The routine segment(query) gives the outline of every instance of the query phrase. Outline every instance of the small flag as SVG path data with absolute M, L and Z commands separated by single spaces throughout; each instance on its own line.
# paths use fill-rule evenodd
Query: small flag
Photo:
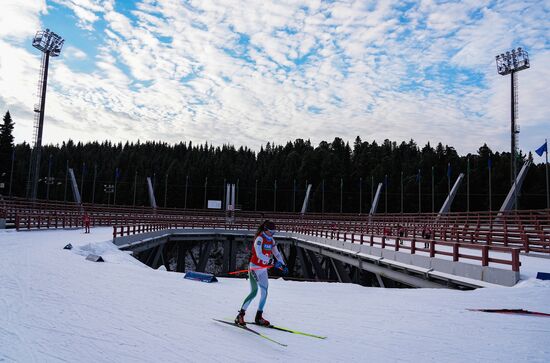
M 448 163 L 447 176 L 450 180 L 451 177 L 451 165 L 452 164 Z
M 421 175 L 421 171 L 419 168 L 418 171 L 416 178 L 416 182 L 418 183 L 420 182 L 422 177 Z
M 492 160 L 489 156 L 488 163 L 488 168 L 491 169 L 492 167 Z
M 545 143 L 537 149 L 534 151 L 540 156 L 542 156 L 544 152 L 545 152 L 549 151 L 547 149 L 547 141 L 545 141 Z

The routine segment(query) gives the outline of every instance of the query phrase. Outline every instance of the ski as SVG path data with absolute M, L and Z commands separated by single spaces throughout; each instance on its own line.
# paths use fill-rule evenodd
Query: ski
M 470 311 L 475 311 L 491 313 L 513 314 L 518 315 L 528 315 L 539 316 L 550 317 L 549 313 L 538 312 L 530 311 L 522 309 L 466 309 Z
M 233 326 L 252 333 L 261 337 L 267 340 L 277 344 L 281 346 L 287 347 L 287 345 L 271 338 L 246 326 L 241 326 L 230 321 L 222 320 L 213 318 L 213 320 L 222 323 Z
M 327 337 L 299 331 L 272 325 L 266 326 L 261 325 L 257 324 L 254 322 L 247 322 L 247 324 L 253 324 L 262 327 L 273 329 L 290 333 L 300 335 L 316 338 L 321 339 L 326 339 Z

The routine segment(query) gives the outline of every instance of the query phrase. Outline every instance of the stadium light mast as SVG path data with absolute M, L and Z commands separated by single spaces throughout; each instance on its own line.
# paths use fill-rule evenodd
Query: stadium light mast
M 43 53 L 42 57 L 41 70 L 38 86 L 39 103 L 34 107 L 35 117 L 33 140 L 34 141 L 31 165 L 30 166 L 31 174 L 30 185 L 27 185 L 27 196 L 31 190 L 30 198 L 36 201 L 37 195 L 39 174 L 40 170 L 40 161 L 42 142 L 43 124 L 44 120 L 45 106 L 49 60 L 50 56 L 55 57 L 59 56 L 64 42 L 63 38 L 48 29 L 44 31 L 40 30 L 36 34 L 33 40 L 32 45 Z
M 519 133 L 519 129 L 516 122 L 517 114 L 518 114 L 517 77 L 516 73 L 522 70 L 530 68 L 530 64 L 527 52 L 521 48 L 518 48 L 496 56 L 497 73 L 504 76 L 510 74 L 511 74 L 511 165 L 510 169 L 511 181 L 511 185 L 514 185 L 517 175 L 516 158 L 517 138 Z M 517 191 L 515 194 L 515 207 L 517 210 Z

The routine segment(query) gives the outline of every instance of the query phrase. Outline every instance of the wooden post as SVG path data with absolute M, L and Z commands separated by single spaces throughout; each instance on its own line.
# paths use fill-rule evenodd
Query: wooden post
M 454 243 L 453 246 L 453 261 L 455 261 L 455 262 L 459 261 L 459 245 L 458 243 Z
M 519 272 L 520 265 L 521 265 L 519 256 L 520 252 L 520 249 L 518 248 L 512 248 L 511 255 L 512 253 L 512 270 L 515 272 Z
M 489 262 L 489 255 L 488 257 L 489 251 L 489 246 L 485 246 L 487 245 L 483 246 L 482 247 L 482 266 L 488 266 Z

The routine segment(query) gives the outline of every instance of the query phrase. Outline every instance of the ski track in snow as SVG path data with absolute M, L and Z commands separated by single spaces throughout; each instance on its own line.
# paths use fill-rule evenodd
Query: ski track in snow
M 388 289 L 368 288 L 349 284 L 299 282 L 270 280 L 269 296 L 264 315 L 276 325 L 327 336 L 324 340 L 257 327 L 253 328 L 289 346 L 282 347 L 242 330 L 216 323 L 212 318 L 226 319 L 235 316 L 249 288 L 248 280 L 221 278 L 219 283 L 207 284 L 183 279 L 183 274 L 152 270 L 110 244 L 111 228 L 97 228 L 84 235 L 81 230 L 28 232 L 0 231 L 0 362 L 253 362 L 274 361 L 297 362 L 311 361 L 320 362 L 546 362 L 550 361 L 550 318 L 473 312 L 467 308 L 519 308 L 550 313 L 550 283 L 534 280 L 523 282 L 512 288 L 497 288 L 462 291 L 438 289 Z M 90 253 L 102 255 L 106 262 L 97 264 L 84 259 Z M 246 313 L 249 320 L 254 317 L 257 299 Z M 69 242 L 75 247 L 70 251 L 61 249 Z M 545 270 L 550 271 L 549 259 Z

